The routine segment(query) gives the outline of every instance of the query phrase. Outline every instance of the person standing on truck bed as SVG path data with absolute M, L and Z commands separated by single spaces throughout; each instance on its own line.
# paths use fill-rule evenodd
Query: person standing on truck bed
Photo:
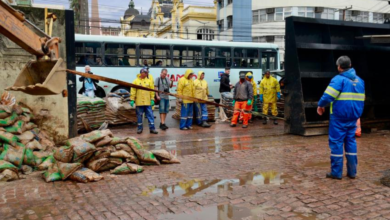
M 132 87 L 131 89 L 130 104 L 133 108 L 136 103 L 136 111 L 138 127 L 137 134 L 141 134 L 143 131 L 143 114 L 145 114 L 149 122 L 150 134 L 159 134 L 155 129 L 154 121 L 154 117 L 152 109 L 152 106 L 154 106 L 154 92 L 146 91 L 147 90 L 137 89 Z M 148 72 L 144 69 L 141 69 L 140 73 L 137 77 L 133 82 L 133 84 L 152 89 L 154 89 L 154 83 L 150 81 L 147 77 Z
M 89 78 L 84 77 L 80 77 L 79 80 L 79 81 L 83 83 L 83 85 L 79 92 L 79 93 L 91 98 L 95 98 L 95 91 L 96 91 L 98 86 L 97 83 L 99 83 L 99 80 L 97 80 Z M 85 73 L 92 74 L 91 69 L 89 65 L 85 66 Z
M 351 61 L 349 57 L 345 56 L 341 56 L 336 63 L 338 70 L 340 74 L 333 78 L 324 93 L 318 104 L 317 111 L 319 115 L 323 115 L 325 111 L 325 107 L 330 104 L 329 140 L 329 146 L 331 150 L 331 172 L 326 174 L 326 178 L 342 180 L 344 151 L 343 146 L 345 149 L 345 155 L 347 159 L 347 176 L 352 179 L 356 179 L 357 169 L 357 147 L 355 135 L 356 127 L 356 123 L 363 113 L 365 97 L 365 83 L 361 78 L 357 76 L 354 68 L 351 68 Z

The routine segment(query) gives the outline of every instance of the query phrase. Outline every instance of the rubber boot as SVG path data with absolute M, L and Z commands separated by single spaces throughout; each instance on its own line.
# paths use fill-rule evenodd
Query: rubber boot
M 206 122 L 208 121 L 203 121 L 202 125 L 201 126 L 205 128 L 208 128 L 212 126 Z
M 264 118 L 263 120 L 263 124 L 266 125 L 267 123 L 267 118 Z
M 274 119 L 274 125 L 278 125 L 278 123 L 277 119 Z

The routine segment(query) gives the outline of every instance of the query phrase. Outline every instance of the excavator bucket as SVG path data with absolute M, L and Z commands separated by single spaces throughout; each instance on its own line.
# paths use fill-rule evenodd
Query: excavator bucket
M 17 78 L 15 83 L 13 86 L 6 88 L 6 90 L 19 91 L 27 94 L 34 95 L 51 95 L 60 94 L 65 89 L 66 83 L 66 69 L 65 64 L 62 58 L 57 59 L 56 61 L 48 60 L 31 61 L 25 65 L 23 69 Z

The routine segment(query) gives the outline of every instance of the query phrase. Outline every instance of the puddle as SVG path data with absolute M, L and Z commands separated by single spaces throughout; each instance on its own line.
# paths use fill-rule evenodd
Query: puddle
M 287 176 L 282 173 L 278 173 L 274 171 L 267 172 L 251 172 L 240 175 L 233 179 L 218 179 L 207 181 L 197 179 L 182 181 L 177 184 L 172 186 L 154 187 L 149 187 L 144 191 L 140 195 L 145 196 L 170 197 L 173 198 L 182 196 L 185 197 L 201 196 L 207 193 L 215 193 L 222 194 L 233 190 L 233 186 L 238 186 L 251 185 L 255 186 L 268 185 L 281 185 L 286 183 L 285 179 Z
M 221 205 L 212 207 L 205 207 L 199 211 L 195 211 L 189 214 L 184 213 L 182 214 L 168 214 L 160 216 L 157 220 L 183 220 L 181 219 L 190 220 L 201 220 L 205 219 L 210 220 L 257 220 L 272 219 L 272 216 L 267 215 L 266 213 L 274 209 L 271 207 L 263 207 L 263 206 L 251 208 L 234 206 L 230 204 L 225 205 Z M 307 214 L 294 213 L 296 219 L 309 220 L 316 220 L 316 215 Z

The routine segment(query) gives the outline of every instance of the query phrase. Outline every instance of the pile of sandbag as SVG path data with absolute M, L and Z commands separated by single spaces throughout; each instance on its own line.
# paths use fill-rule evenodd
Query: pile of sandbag
M 36 167 L 41 164 L 44 160 L 52 154 L 55 144 L 46 132 L 38 128 L 38 126 L 31 121 L 34 117 L 30 110 L 31 109 L 21 107 L 16 104 L 12 106 L 0 105 L 0 164 L 4 165 L 4 161 L 15 166 L 16 170 L 20 170 L 25 174 L 31 173 L 34 167 Z M 7 171 L 6 177 L 2 177 L 9 181 L 18 178 L 18 175 L 11 175 L 10 171 Z M 13 169 L 7 169 L 13 171 Z
M 181 106 L 182 102 L 178 99 L 176 99 L 176 103 L 175 112 L 172 116 L 173 119 L 180 120 L 181 118 Z
M 181 163 L 176 157 L 165 150 L 161 150 L 151 151 L 145 150 L 141 142 L 137 139 L 132 137 L 124 138 L 113 137 L 110 130 L 98 130 L 66 141 L 62 147 L 58 148 L 54 151 L 54 155 L 48 158 L 40 165 L 39 169 L 47 169 L 43 176 L 46 182 L 51 182 L 69 179 L 84 183 L 98 181 L 104 178 L 98 173 L 106 171 L 117 175 L 139 173 L 143 171 L 142 165 L 153 165 Z
M 221 93 L 221 105 L 229 106 L 233 106 L 233 100 L 234 102 L 233 93 L 224 92 L 226 93 Z M 233 116 L 234 112 L 232 109 L 223 108 L 225 113 L 228 118 L 231 118 Z
M 81 95 L 77 95 L 77 124 L 78 130 L 81 130 L 86 129 L 86 124 L 89 128 L 94 129 L 98 129 L 104 122 L 105 121 L 106 101 L 100 98 L 92 98 Z
M 131 122 L 136 122 L 137 120 L 135 107 L 131 107 L 130 104 L 130 95 L 128 91 L 123 89 L 121 89 L 116 93 L 110 93 L 106 99 L 106 119 L 109 123 L 114 125 L 125 124 Z

